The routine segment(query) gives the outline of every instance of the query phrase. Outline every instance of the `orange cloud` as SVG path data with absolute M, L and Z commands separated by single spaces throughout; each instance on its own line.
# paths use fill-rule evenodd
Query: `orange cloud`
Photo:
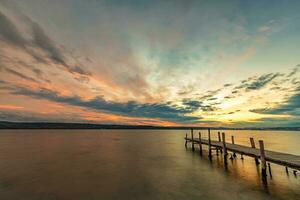
M 19 110 L 25 108 L 21 106 L 9 105 L 0 105 L 0 109 L 11 110 Z

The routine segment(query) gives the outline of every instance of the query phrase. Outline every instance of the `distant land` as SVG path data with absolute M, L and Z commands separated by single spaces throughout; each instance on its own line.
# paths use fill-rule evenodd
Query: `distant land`
M 213 130 L 279 130 L 296 131 L 300 131 L 300 127 L 245 127 L 241 128 L 223 127 L 202 127 L 180 126 L 161 126 L 139 125 L 129 125 L 107 124 L 103 124 L 81 123 L 69 123 L 47 122 L 18 122 L 0 121 L 0 129 L 149 129 L 172 130 L 185 130 L 189 129 L 200 130 L 205 130 L 209 128 Z

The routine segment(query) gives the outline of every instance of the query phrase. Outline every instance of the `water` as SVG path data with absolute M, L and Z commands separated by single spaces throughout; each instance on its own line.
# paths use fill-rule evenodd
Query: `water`
M 267 183 L 261 181 L 259 170 L 256 166 L 252 158 L 247 157 L 242 161 L 239 157 L 233 161 L 228 161 L 227 169 L 223 166 L 222 156 L 217 157 L 214 152 L 212 162 L 208 159 L 206 150 L 201 158 L 197 152 L 184 148 L 184 139 L 185 131 L 137 130 L 0 130 L 0 200 L 7 200 L 20 199 L 24 200 L 47 199 L 85 199 L 166 199 L 231 199 L 300 199 L 300 172 L 296 178 L 291 171 L 287 177 L 284 167 L 272 164 L 272 180 L 269 175 Z M 300 155 L 300 132 L 240 131 L 226 131 L 228 142 L 231 134 L 235 136 L 235 143 L 249 145 L 249 136 L 264 140 L 266 149 L 275 150 Z M 213 133 L 213 137 L 217 136 Z

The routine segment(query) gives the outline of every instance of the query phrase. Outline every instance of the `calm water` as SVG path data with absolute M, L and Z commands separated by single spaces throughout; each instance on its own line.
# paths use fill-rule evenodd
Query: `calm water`
M 201 158 L 197 151 L 193 153 L 190 149 L 185 150 L 183 137 L 186 131 L 120 130 L 0 130 L 0 200 L 13 199 L 31 200 L 40 199 L 85 199 L 152 199 L 237 199 L 300 199 L 300 172 L 296 178 L 291 172 L 288 177 L 283 166 L 272 164 L 272 180 L 269 175 L 267 184 L 262 182 L 253 158 L 246 157 L 243 161 L 239 158 L 233 161 L 229 160 L 227 169 L 223 166 L 222 157 L 213 156 L 213 161 L 209 161 L 205 153 Z M 300 155 L 300 132 L 238 131 L 227 131 L 227 139 L 230 140 L 230 134 L 235 135 L 235 143 L 249 145 L 249 137 L 253 136 L 256 140 L 264 139 L 266 149 L 281 151 Z

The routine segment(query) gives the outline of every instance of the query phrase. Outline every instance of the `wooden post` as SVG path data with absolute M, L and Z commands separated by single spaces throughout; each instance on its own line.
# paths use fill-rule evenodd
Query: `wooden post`
M 265 156 L 264 143 L 262 140 L 259 140 L 260 151 L 261 167 L 262 173 L 262 177 L 265 178 L 267 176 L 266 171 L 266 160 Z
M 202 155 L 202 145 L 201 136 L 201 132 L 199 132 L 199 143 L 200 155 Z
M 208 155 L 210 159 L 212 157 L 211 146 L 211 139 L 210 128 L 208 128 L 208 141 L 209 151 L 209 155 Z
M 223 131 L 222 136 L 223 147 L 224 157 L 227 156 L 226 142 L 225 139 L 225 134 Z
M 268 169 L 270 177 L 272 177 L 272 175 L 271 166 L 269 162 L 268 165 Z
M 250 139 L 251 147 L 255 149 L 255 145 L 254 138 L 250 137 Z M 257 166 L 259 163 L 258 158 L 255 158 L 255 162 Z
M 234 137 L 232 134 L 231 138 L 232 144 L 235 144 Z M 235 159 L 236 155 L 236 154 L 237 153 L 233 152 L 233 156 Z
M 293 170 L 293 173 L 296 178 L 297 176 L 297 170 Z
M 192 143 L 192 151 L 195 151 L 194 143 L 193 130 L 194 129 L 191 129 L 191 133 Z
M 186 132 L 185 141 L 185 148 L 187 148 L 187 134 Z
M 218 141 L 221 142 L 221 136 L 219 131 L 218 134 Z M 222 153 L 222 149 L 220 149 L 221 154 Z

